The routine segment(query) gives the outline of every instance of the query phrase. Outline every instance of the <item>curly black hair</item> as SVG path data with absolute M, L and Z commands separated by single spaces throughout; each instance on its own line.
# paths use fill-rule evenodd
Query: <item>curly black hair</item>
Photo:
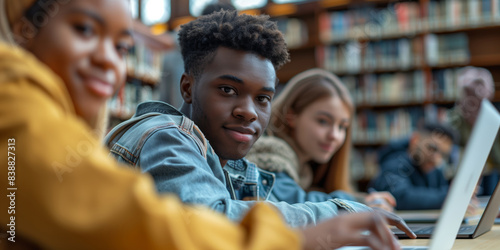
M 216 49 L 221 46 L 237 50 L 247 51 L 261 56 L 270 60 L 276 70 L 289 61 L 289 55 L 283 35 L 278 29 L 276 23 L 269 20 L 269 16 L 265 15 L 253 16 L 244 14 L 238 15 L 237 11 L 223 10 L 207 15 L 203 16 L 182 26 L 179 32 L 179 41 L 184 62 L 185 72 L 192 75 L 197 79 L 205 67 L 215 56 Z
M 434 122 L 426 122 L 422 127 L 418 129 L 420 131 L 424 133 L 430 134 L 434 134 L 440 136 L 444 136 L 451 140 L 454 144 L 458 143 L 459 139 L 459 135 L 457 131 L 448 125 L 438 123 Z

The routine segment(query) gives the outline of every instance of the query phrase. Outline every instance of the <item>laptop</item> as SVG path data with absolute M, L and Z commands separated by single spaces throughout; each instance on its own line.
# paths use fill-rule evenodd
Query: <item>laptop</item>
M 500 204 L 500 183 L 498 183 L 496 187 L 494 192 L 487 203 L 486 207 L 480 218 L 479 222 L 474 225 L 464 225 L 460 226 L 458 233 L 456 238 L 463 239 L 472 239 L 477 237 L 489 231 L 492 227 L 494 223 L 499 212 Z M 434 226 L 426 225 L 421 226 L 410 226 L 411 230 L 416 234 L 418 238 L 429 238 L 432 234 L 433 229 L 434 231 Z M 398 229 L 392 229 L 393 233 L 399 238 L 402 239 L 409 238 L 405 233 Z
M 451 185 L 443 206 L 441 214 L 430 238 L 429 246 L 405 246 L 401 248 L 406 250 L 411 249 L 419 250 L 421 249 L 440 250 L 447 250 L 451 249 L 454 243 L 462 221 L 475 188 L 478 182 L 497 133 L 500 127 L 500 114 L 489 101 L 483 100 L 481 104 L 481 109 L 467 145 L 457 173 Z M 339 248 L 339 250 L 359 250 L 370 249 L 367 247 L 355 247 L 350 246 Z M 493 222 L 493 217 L 489 219 Z M 492 227 L 485 224 L 488 228 Z M 497 205 L 492 203 L 493 206 Z

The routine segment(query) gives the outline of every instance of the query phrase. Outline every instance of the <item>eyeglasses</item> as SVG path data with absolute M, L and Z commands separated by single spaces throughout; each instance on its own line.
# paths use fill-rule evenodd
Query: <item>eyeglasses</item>
M 434 154 L 437 153 L 439 153 L 442 157 L 444 159 L 449 159 L 450 155 L 449 153 L 445 152 L 438 147 L 435 143 L 426 143 L 426 146 L 429 151 Z

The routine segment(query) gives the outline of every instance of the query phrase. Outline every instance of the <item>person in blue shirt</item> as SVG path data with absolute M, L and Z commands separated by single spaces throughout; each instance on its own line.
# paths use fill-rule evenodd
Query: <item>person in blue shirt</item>
M 176 193 L 183 202 L 190 204 L 202 204 L 225 215 L 232 220 L 238 221 L 259 200 L 272 204 L 281 212 L 286 222 L 293 227 L 305 227 L 335 216 L 343 212 L 357 212 L 372 211 L 367 207 L 358 203 L 340 199 L 331 199 L 325 202 L 290 204 L 276 200 L 272 192 L 275 176 L 258 168 L 243 158 L 266 128 L 269 121 L 272 100 L 277 82 L 276 70 L 289 60 L 288 54 L 284 40 L 275 23 L 268 20 L 268 16 L 239 15 L 234 11 L 220 11 L 197 19 L 183 26 L 178 34 L 186 72 L 181 77 L 180 87 L 184 102 L 181 112 L 166 103 L 152 101 L 140 104 L 134 117 L 114 128 L 106 138 L 106 143 L 115 158 L 152 175 L 159 193 Z M 391 214 L 384 214 L 389 222 L 412 234 L 401 219 Z M 348 230 L 355 225 L 346 221 L 344 227 Z
M 402 210 L 437 209 L 441 208 L 447 194 L 449 185 L 444 176 L 442 169 L 439 168 L 444 162 L 449 160 L 453 145 L 457 140 L 456 132 L 452 129 L 446 126 L 439 124 L 428 123 L 413 133 L 410 138 L 392 142 L 379 152 L 379 158 L 380 174 L 369 185 L 379 191 L 388 191 L 396 198 L 397 204 L 396 209 Z

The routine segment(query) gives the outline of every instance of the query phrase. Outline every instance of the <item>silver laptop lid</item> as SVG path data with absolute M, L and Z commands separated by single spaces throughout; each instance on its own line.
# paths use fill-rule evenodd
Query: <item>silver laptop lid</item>
M 458 171 L 451 185 L 442 210 L 429 244 L 429 247 L 417 246 L 408 246 L 402 247 L 403 250 L 408 249 L 450 250 L 455 242 L 456 237 L 472 195 L 483 169 L 497 133 L 500 127 L 500 115 L 489 101 L 483 100 L 481 104 L 481 109 L 464 152 Z M 371 248 L 356 246 L 341 247 L 337 250 L 366 250 Z
M 497 183 L 495 190 L 491 196 L 485 209 L 477 226 L 473 236 L 474 238 L 483 234 L 491 229 L 499 212 L 500 202 L 500 183 Z
M 440 216 L 433 234 L 431 237 L 430 250 L 447 250 L 452 248 L 461 223 L 476 185 L 477 184 L 497 133 L 500 127 L 500 115 L 489 101 L 483 100 L 481 104 L 481 109 L 464 152 L 458 171 L 451 185 Z

